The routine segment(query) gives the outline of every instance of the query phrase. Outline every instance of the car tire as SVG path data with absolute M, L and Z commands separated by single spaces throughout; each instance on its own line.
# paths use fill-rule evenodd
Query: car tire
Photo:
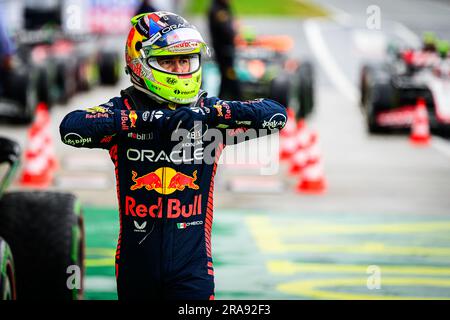
M 269 98 L 277 102 L 286 107 L 287 107 L 289 103 L 290 85 L 290 80 L 287 76 L 283 75 L 280 75 L 273 79 L 270 83 L 270 89 Z
M 116 85 L 120 78 L 120 74 L 121 66 L 120 59 L 119 55 L 115 52 L 101 52 L 99 60 L 99 69 L 100 83 L 104 85 Z
M 73 96 L 76 90 L 76 84 L 75 77 L 76 67 L 69 62 L 68 59 L 64 59 L 57 62 L 56 73 L 56 83 L 58 90 L 58 102 L 62 104 L 67 104 L 68 100 Z
M 380 65 L 366 65 L 362 68 L 361 77 L 361 82 L 360 86 L 361 90 L 361 103 L 365 117 L 368 132 L 372 134 L 382 133 L 386 132 L 386 128 L 379 126 L 376 119 L 377 115 L 380 110 L 386 110 L 391 108 L 395 103 L 395 91 L 391 81 L 391 77 L 386 65 L 382 64 Z
M 56 81 L 55 73 L 53 67 L 49 65 L 43 65 L 38 67 L 38 74 L 37 89 L 38 101 L 41 102 L 46 103 L 49 108 L 53 106 L 56 101 L 55 89 Z
M 0 300 L 15 300 L 16 298 L 15 276 L 14 261 L 12 253 L 10 248 L 8 244 L 4 239 L 0 237 Z
M 27 124 L 31 123 L 34 119 L 36 107 L 38 103 L 38 72 L 32 67 L 27 68 L 23 67 L 24 68 L 19 68 L 8 74 L 8 78 L 6 88 L 7 96 L 18 103 L 22 108 L 21 112 L 14 120 L 15 123 Z
M 77 87 L 77 91 L 80 92 L 84 92 L 89 91 L 91 90 L 93 85 L 92 82 L 91 76 L 92 70 L 92 65 L 88 57 L 82 56 L 81 55 L 78 59 L 76 69 Z
M 296 116 L 298 120 L 299 119 L 307 117 L 313 111 L 314 103 L 314 75 L 312 63 L 305 62 L 300 65 L 298 74 L 299 78 L 299 84 L 298 95 L 299 106 L 298 111 Z
M 74 195 L 66 193 L 40 192 L 12 192 L 4 194 L 0 202 L 0 233 L 10 245 L 15 259 L 17 298 L 28 300 L 66 300 L 81 299 L 83 292 L 84 260 L 84 234 L 83 219 L 79 203 Z M 68 287 L 74 279 L 73 275 L 78 276 L 80 287 Z

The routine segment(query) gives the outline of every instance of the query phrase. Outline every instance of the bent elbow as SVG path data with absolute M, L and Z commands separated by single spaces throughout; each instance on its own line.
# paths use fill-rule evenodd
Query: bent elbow
M 73 146 L 73 145 L 68 142 L 67 136 L 72 133 L 72 134 L 76 134 L 77 132 L 76 127 L 73 125 L 74 121 L 71 117 L 71 112 L 64 117 L 59 126 L 59 130 L 61 141 L 65 144 Z

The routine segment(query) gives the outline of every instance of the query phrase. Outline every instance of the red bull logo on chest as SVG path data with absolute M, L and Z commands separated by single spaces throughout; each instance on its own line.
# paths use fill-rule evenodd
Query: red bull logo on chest
M 163 218 L 163 211 L 164 213 L 164 217 L 169 219 L 184 218 L 188 218 L 192 216 L 201 215 L 202 213 L 202 196 L 200 194 L 194 196 L 191 202 L 182 204 L 179 199 L 167 199 L 167 202 L 163 202 L 162 197 L 158 197 L 156 203 L 149 204 L 137 203 L 136 199 L 130 196 L 125 196 L 125 215 L 135 217 L 144 218 L 148 217 L 153 218 Z
M 137 172 L 132 171 L 132 180 L 135 184 L 130 187 L 131 191 L 144 188 L 149 191 L 152 190 L 165 195 L 171 194 L 177 191 L 184 191 L 186 188 L 198 191 L 199 187 L 196 183 L 197 177 L 197 169 L 190 175 L 185 174 L 168 167 L 163 167 L 139 177 Z

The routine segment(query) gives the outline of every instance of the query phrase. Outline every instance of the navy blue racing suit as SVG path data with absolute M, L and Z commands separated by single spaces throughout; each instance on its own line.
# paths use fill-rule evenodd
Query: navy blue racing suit
M 116 279 L 119 299 L 214 299 L 214 272 L 211 251 L 211 233 L 213 218 L 213 200 L 214 178 L 220 153 L 225 145 L 239 142 L 239 136 L 244 135 L 252 129 L 267 129 L 266 135 L 282 128 L 287 120 L 285 107 L 271 100 L 265 99 L 244 102 L 219 100 L 201 93 L 197 102 L 189 106 L 179 106 L 174 110 L 155 102 L 132 86 L 108 102 L 97 107 L 74 111 L 66 115 L 60 125 L 61 140 L 65 143 L 75 147 L 98 148 L 107 149 L 115 166 L 120 222 L 120 231 L 116 254 Z M 194 126 L 188 121 L 182 132 L 183 124 L 174 129 L 169 121 L 181 113 L 193 118 L 197 115 L 204 120 L 199 126 L 197 121 Z M 179 139 L 171 140 L 171 131 L 177 129 L 182 133 Z M 209 131 L 215 134 L 208 137 Z M 215 135 L 218 131 L 222 136 Z

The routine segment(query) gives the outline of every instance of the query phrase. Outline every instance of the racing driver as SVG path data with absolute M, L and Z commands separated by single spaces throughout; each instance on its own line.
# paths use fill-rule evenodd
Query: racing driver
M 259 136 L 272 133 L 283 128 L 287 120 L 285 107 L 271 100 L 261 99 L 246 102 L 221 100 L 215 97 L 209 97 L 201 89 L 201 55 L 209 52 L 206 44 L 197 29 L 182 17 L 169 12 L 152 12 L 135 16 L 132 20 L 132 27 L 126 43 L 126 69 L 133 85 L 105 103 L 85 110 L 77 110 L 67 114 L 60 124 L 61 139 L 64 143 L 75 147 L 102 148 L 108 150 L 115 167 L 119 207 L 120 229 L 115 259 L 118 298 L 127 300 L 144 299 L 168 299 L 172 300 L 201 299 L 214 299 L 214 271 L 211 253 L 211 233 L 213 214 L 213 181 L 220 153 L 226 144 L 237 143 L 237 138 L 251 131 L 263 132 Z

